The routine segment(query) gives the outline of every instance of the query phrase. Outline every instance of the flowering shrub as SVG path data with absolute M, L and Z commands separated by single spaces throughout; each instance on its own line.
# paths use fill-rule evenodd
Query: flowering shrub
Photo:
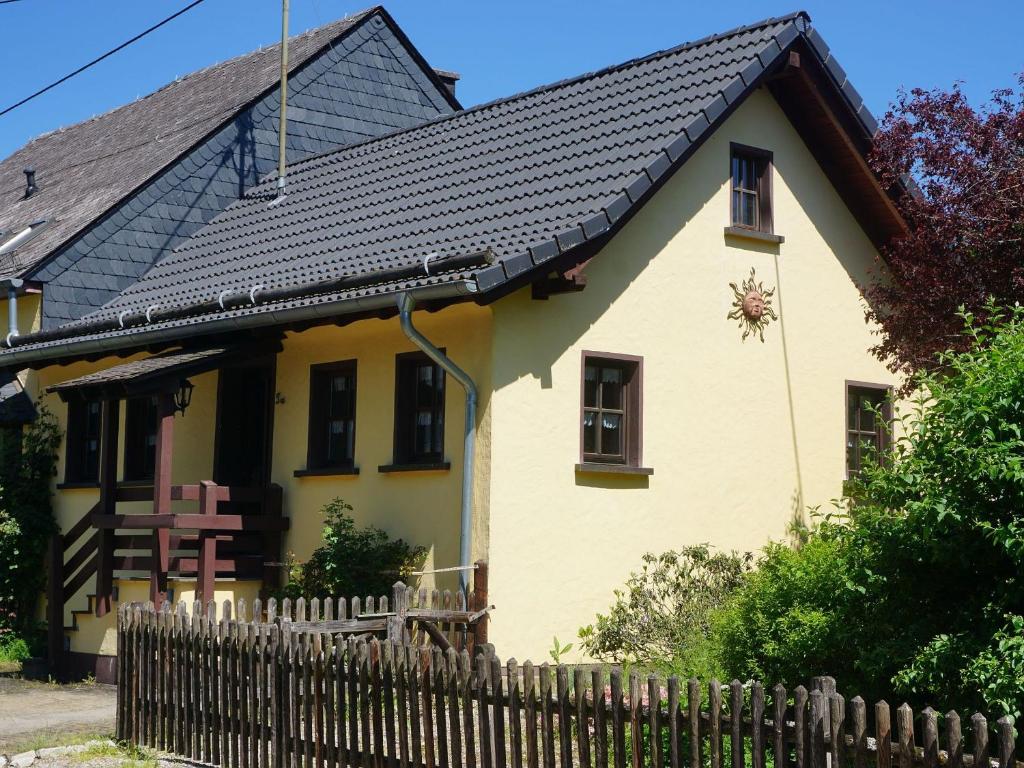
M 581 629 L 579 635 L 585 650 L 595 657 L 617 661 L 648 662 L 688 659 L 691 669 L 679 671 L 690 673 L 704 666 L 695 656 L 706 652 L 711 629 L 711 615 L 739 585 L 750 564 L 751 556 L 712 551 L 707 545 L 698 545 L 656 555 L 648 553 L 643 558 L 641 570 L 630 575 L 623 590 L 615 590 L 615 601 L 607 615 L 598 615 L 595 623 Z
M 426 554 L 426 548 L 411 545 L 401 539 L 392 539 L 381 529 L 371 526 L 359 529 L 349 514 L 354 508 L 340 499 L 335 499 L 324 507 L 323 544 L 315 550 L 306 562 L 300 563 L 293 560 L 289 563 L 288 580 L 281 594 L 290 598 L 325 596 L 346 597 L 391 595 L 392 585 L 399 580 L 408 582 L 413 571 L 422 564 Z

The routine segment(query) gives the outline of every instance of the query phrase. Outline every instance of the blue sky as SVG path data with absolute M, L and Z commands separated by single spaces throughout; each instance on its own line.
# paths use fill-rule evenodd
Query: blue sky
M 704 0 L 587 0 L 393 0 L 385 5 L 432 66 L 460 71 L 459 96 L 467 106 L 612 64 L 762 18 L 798 10 L 795 0 L 711 2 Z M 993 88 L 1011 86 L 1024 67 L 1020 30 L 1024 25 L 1024 2 L 1005 0 L 874 1 L 823 0 L 802 3 L 871 108 L 881 115 L 901 86 L 947 87 L 960 79 L 972 100 L 982 101 Z M 280 0 L 210 0 L 86 73 L 0 119 L 0 157 L 5 157 L 35 135 L 91 117 L 152 91 L 177 76 L 276 41 L 280 33 Z M 0 5 L 0 100 L 2 109 L 184 6 L 187 0 L 24 0 Z M 361 0 L 292 0 L 291 31 L 301 31 L 367 7 Z

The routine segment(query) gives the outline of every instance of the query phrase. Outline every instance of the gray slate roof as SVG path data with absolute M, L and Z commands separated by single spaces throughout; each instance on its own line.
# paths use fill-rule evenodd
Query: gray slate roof
M 290 167 L 288 197 L 272 206 L 273 184 L 263 184 L 221 214 L 110 304 L 52 335 L 18 338 L 15 359 L 118 343 L 138 343 L 145 338 L 164 338 L 234 328 L 243 318 L 270 326 L 299 318 L 326 317 L 382 304 L 391 293 L 412 289 L 488 292 L 530 271 L 550 269 L 550 260 L 612 233 L 727 115 L 799 39 L 806 39 L 828 69 L 870 136 L 877 126 L 804 13 L 758 23 L 475 108 L 307 160 Z M 429 255 L 444 257 L 489 250 L 498 263 L 438 274 L 436 270 L 390 281 L 382 278 L 398 268 L 418 265 Z M 381 283 L 347 291 L 319 284 L 344 275 L 370 275 L 381 271 Z M 260 302 L 260 292 L 303 285 L 303 296 Z M 33 344 L 24 356 L 16 354 L 23 344 Z
M 46 391 L 58 393 L 93 386 L 118 384 L 156 376 L 188 366 L 200 365 L 220 359 L 231 351 L 226 348 L 211 348 L 200 350 L 164 354 L 125 363 L 97 371 L 50 386 Z
M 14 371 L 0 371 L 0 426 L 26 424 L 35 420 L 36 410 L 29 396 L 24 390 Z
M 114 205 L 279 80 L 279 43 L 189 74 L 136 101 L 80 123 L 37 137 L 0 163 L 0 229 L 13 233 L 42 218 L 53 222 L 42 234 L 0 263 L 0 278 L 21 274 Z M 289 39 L 290 69 L 296 69 L 375 9 L 370 9 Z M 24 168 L 35 167 L 39 192 L 25 200 Z

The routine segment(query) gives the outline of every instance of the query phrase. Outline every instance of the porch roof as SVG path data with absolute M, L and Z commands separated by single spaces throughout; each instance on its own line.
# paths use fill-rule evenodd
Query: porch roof
M 237 348 L 222 348 L 218 347 L 200 350 L 176 351 L 126 363 L 68 380 L 49 387 L 48 392 L 57 393 L 65 402 L 74 397 L 90 399 L 115 399 L 127 396 L 150 394 L 177 389 L 182 379 L 215 369 L 229 358 L 239 358 L 243 352 Z

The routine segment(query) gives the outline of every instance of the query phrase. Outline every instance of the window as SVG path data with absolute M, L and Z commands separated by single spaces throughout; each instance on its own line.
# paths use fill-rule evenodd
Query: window
M 853 477 L 859 472 L 866 457 L 872 454 L 881 454 L 888 445 L 891 416 L 890 390 L 889 386 L 847 383 L 847 430 L 846 439 L 847 477 Z
M 310 416 L 308 440 L 307 469 L 351 469 L 354 465 L 355 420 L 356 410 L 356 365 L 355 360 L 312 366 L 310 380 Z
M 772 154 L 768 151 L 735 144 L 731 144 L 731 226 L 767 233 L 773 233 L 771 169 L 772 169 Z
M 98 476 L 100 445 L 101 405 L 99 401 L 72 400 L 68 405 L 68 424 L 66 442 L 65 483 L 98 483 Z
M 125 436 L 124 481 L 144 481 L 153 479 L 155 472 L 155 454 L 158 420 L 158 399 L 154 396 L 130 399 L 126 401 L 125 421 Z
M 399 355 L 396 359 L 395 460 L 396 465 L 440 463 L 444 461 L 445 372 L 424 354 L 419 352 Z
M 641 359 L 631 356 L 584 353 L 582 383 L 581 450 L 583 463 L 617 464 L 639 467 L 641 458 Z

